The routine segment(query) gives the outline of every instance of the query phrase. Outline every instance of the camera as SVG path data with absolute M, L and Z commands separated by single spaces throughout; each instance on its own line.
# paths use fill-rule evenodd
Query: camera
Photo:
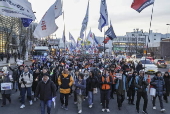
M 24 81 L 24 78 L 22 78 L 21 81 Z

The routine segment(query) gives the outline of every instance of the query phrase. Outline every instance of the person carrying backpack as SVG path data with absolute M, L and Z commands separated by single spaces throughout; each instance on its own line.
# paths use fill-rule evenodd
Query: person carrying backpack
M 31 106 L 33 103 L 31 97 L 32 93 L 31 95 L 31 91 L 33 80 L 33 75 L 29 72 L 29 68 L 27 66 L 26 68 L 25 66 L 24 71 L 21 75 L 19 79 L 19 83 L 21 84 L 21 101 L 22 105 L 20 106 L 21 110 L 23 108 L 25 108 L 25 95 L 27 91 L 27 97 Z

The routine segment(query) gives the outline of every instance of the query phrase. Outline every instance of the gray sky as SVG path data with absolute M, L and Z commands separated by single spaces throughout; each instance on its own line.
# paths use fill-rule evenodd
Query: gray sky
M 137 12 L 131 8 L 131 3 L 132 5 L 133 0 L 106 0 L 107 4 L 108 12 L 109 16 L 109 20 L 111 20 L 114 30 L 117 36 L 122 36 L 126 34 L 126 32 L 131 32 L 135 28 L 143 29 L 144 31 L 148 32 L 149 30 L 150 18 L 151 14 L 152 6 L 150 6 L 145 9 L 140 13 Z M 88 0 L 63 0 L 63 9 L 65 13 L 65 19 L 63 23 L 63 17 L 61 16 L 57 19 L 56 20 L 56 24 L 58 25 L 59 29 L 54 33 L 58 37 L 62 37 L 63 26 L 65 21 L 66 31 L 66 36 L 68 40 L 68 32 L 72 32 L 71 33 L 76 40 L 79 36 L 82 22 L 86 12 Z M 167 29 L 169 34 L 170 32 L 170 26 L 168 30 L 167 22 L 168 23 L 170 24 L 170 0 L 155 0 L 154 11 L 152 25 L 152 30 L 155 32 L 163 33 L 167 33 Z M 100 32 L 98 29 L 98 23 L 100 8 L 100 1 L 102 0 L 90 0 L 89 13 L 89 21 L 88 23 L 86 35 L 87 35 L 91 27 L 91 31 L 95 33 L 96 36 L 103 36 L 104 33 Z M 32 5 L 33 11 L 36 11 L 36 18 L 37 18 L 36 22 L 39 22 L 44 14 L 48 9 L 55 1 L 56 0 L 28 0 Z M 108 26 L 104 28 L 107 30 Z

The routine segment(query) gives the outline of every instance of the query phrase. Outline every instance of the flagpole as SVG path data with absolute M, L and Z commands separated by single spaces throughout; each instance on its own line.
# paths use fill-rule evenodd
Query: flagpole
M 105 42 L 104 43 L 104 64 L 106 62 L 105 49 Z M 104 26 L 104 40 L 102 41 L 105 41 L 105 28 Z
M 65 41 L 66 43 L 65 32 L 65 28 L 64 15 L 64 10 L 63 12 L 63 16 L 64 28 L 64 34 L 63 32 L 64 36 L 63 35 L 64 39 L 64 63 L 65 61 L 66 48 Z M 65 68 L 65 63 L 64 66 Z
M 148 41 L 150 44 L 150 37 L 152 24 L 153 15 L 154 7 L 154 2 L 153 5 L 152 9 L 150 22 L 149 33 L 148 40 L 146 48 L 146 55 L 147 57 L 148 47 Z M 145 73 L 145 68 L 146 60 L 146 56 L 145 58 L 144 71 Z M 145 43 L 145 45 L 146 45 L 146 44 Z

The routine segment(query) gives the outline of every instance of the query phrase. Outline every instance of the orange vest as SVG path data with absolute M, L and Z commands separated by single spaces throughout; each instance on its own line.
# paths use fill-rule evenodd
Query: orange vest
M 102 84 L 102 90 L 106 90 L 110 89 L 110 85 L 108 84 Z M 106 79 L 107 82 L 111 82 L 110 81 L 109 75 Z M 106 81 L 105 80 L 105 79 L 102 75 L 102 82 Z
M 115 76 L 116 78 L 115 74 L 117 73 L 113 73 L 112 75 L 111 71 L 109 75 L 112 77 L 113 83 L 114 85 L 115 83 Z

